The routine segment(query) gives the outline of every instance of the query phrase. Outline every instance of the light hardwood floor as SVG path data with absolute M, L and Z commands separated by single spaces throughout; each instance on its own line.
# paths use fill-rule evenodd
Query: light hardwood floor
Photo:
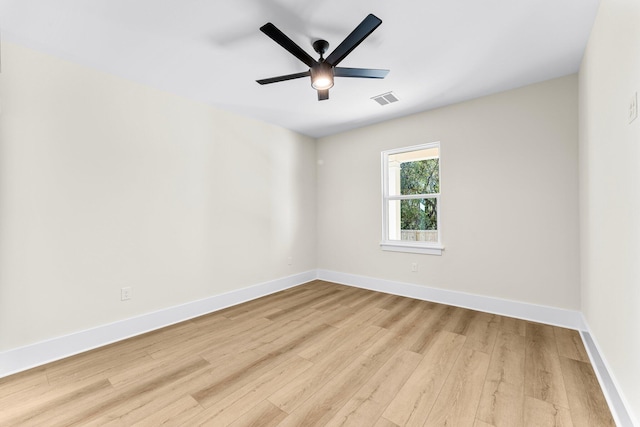
M 287 426 L 342 425 L 387 427 L 400 426 L 614 426 L 612 418 L 577 331 L 569 330 L 470 310 L 316 281 L 285 291 L 6 378 L 0 380 L 0 426 L 41 425 L 94 425 L 125 426 L 136 425 Z

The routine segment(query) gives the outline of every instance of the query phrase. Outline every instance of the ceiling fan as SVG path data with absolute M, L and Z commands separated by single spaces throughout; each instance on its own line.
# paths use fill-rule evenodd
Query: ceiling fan
M 337 65 L 383 22 L 373 14 L 369 14 L 338 46 L 325 60 L 324 56 L 330 44 L 325 40 L 316 40 L 312 45 L 314 49 L 321 57 L 317 60 L 313 58 L 274 25 L 270 22 L 262 26 L 260 30 L 297 58 L 311 68 L 307 71 L 258 80 L 256 81 L 262 85 L 311 76 L 311 86 L 317 90 L 319 101 L 329 99 L 329 89 L 334 85 L 334 77 L 346 77 L 382 79 L 388 74 L 389 70 L 381 69 L 351 68 L 338 67 Z

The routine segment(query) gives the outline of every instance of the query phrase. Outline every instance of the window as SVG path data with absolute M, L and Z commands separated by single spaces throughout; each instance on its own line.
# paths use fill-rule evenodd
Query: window
M 436 142 L 421 145 L 386 151 L 382 152 L 383 234 L 381 246 L 383 250 L 422 253 L 440 255 L 442 250 L 440 231 L 440 143 Z

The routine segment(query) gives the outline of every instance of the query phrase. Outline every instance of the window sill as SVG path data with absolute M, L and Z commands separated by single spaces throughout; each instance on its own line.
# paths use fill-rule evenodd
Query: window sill
M 441 256 L 444 247 L 440 246 L 428 246 L 421 244 L 413 244 L 406 242 L 399 243 L 393 242 L 382 242 L 380 245 L 382 250 L 400 252 L 415 253 L 433 255 Z

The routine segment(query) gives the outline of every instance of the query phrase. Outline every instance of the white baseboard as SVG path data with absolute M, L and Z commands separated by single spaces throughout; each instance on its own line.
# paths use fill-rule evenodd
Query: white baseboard
M 308 282 L 317 278 L 316 270 L 302 273 L 270 281 L 222 294 L 123 320 L 67 335 L 40 342 L 0 353 L 0 378 L 38 366 L 148 332 L 254 299 Z
M 608 403 L 617 426 L 624 427 L 629 427 L 640 426 L 638 420 L 634 417 L 628 402 L 618 390 L 622 390 L 618 386 L 617 382 L 612 374 L 608 364 L 600 352 L 600 348 L 595 339 L 590 333 L 587 325 L 587 330 L 580 333 L 591 362 L 606 399 Z
M 317 270 L 319 279 L 381 292 L 451 305 L 501 315 L 578 330 L 585 330 L 586 326 L 582 314 L 578 311 L 564 309 L 490 297 L 399 282 L 325 270 Z

